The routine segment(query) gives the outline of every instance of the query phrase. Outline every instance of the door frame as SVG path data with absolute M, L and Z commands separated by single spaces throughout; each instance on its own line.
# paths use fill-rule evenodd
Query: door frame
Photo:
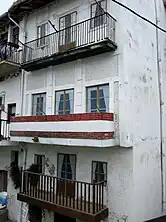
M 76 173 L 76 154 L 62 153 L 58 153 L 57 156 L 57 179 L 58 177 L 57 182 L 57 188 L 56 193 L 61 195 L 61 194 L 67 197 L 74 198 L 75 196 L 75 187 Z M 61 154 L 63 159 L 65 155 L 69 155 L 69 157 L 74 157 L 74 169 L 75 171 L 73 172 L 72 173 L 72 178 L 71 182 L 70 180 L 68 181 L 66 181 L 64 180 L 68 178 L 61 178 L 58 173 L 62 171 L 60 170 L 62 166 L 62 164 L 60 167 L 59 162 L 59 157 Z M 60 182 L 61 184 L 59 187 Z M 62 163 L 63 165 L 63 162 Z

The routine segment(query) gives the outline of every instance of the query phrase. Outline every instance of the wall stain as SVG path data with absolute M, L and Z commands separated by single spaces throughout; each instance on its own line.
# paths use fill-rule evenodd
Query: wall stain
M 47 168 L 50 175 L 54 175 L 55 173 L 55 168 L 54 164 L 50 164 L 49 162 L 49 158 L 47 157 L 45 160 L 45 165 Z

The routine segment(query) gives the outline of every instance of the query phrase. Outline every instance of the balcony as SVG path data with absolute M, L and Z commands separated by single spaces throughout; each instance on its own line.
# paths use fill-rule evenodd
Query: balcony
M 23 186 L 20 193 L 18 193 L 17 198 L 19 200 L 27 203 L 33 205 L 37 206 L 43 209 L 47 209 L 53 212 L 59 213 L 69 217 L 77 218 L 83 221 L 94 222 L 99 222 L 107 217 L 108 217 L 108 208 L 106 207 L 104 197 L 106 196 L 105 191 L 104 182 L 97 183 L 95 184 L 78 181 L 65 179 L 44 175 L 23 171 Z
M 96 55 L 102 53 L 116 50 L 117 47 L 115 43 L 115 25 L 116 21 L 112 16 L 107 13 L 93 18 L 92 18 L 69 27 L 46 36 L 45 37 L 28 42 L 24 48 L 24 54 L 23 59 L 22 68 L 28 71 L 36 70 L 47 67 L 51 65 L 56 65 L 64 63 L 78 59 Z
M 12 142 L 10 139 L 10 124 L 8 120 L 4 119 L 0 119 L 0 146 L 14 146 L 18 144 L 16 142 Z
M 84 113 L 80 114 L 58 115 L 36 116 L 29 116 L 15 117 L 11 122 L 10 135 L 12 141 L 33 143 L 50 144 L 70 146 L 77 146 L 100 147 L 109 147 L 115 145 L 114 132 L 114 122 L 112 113 Z
M 8 75 L 11 74 L 18 72 L 20 68 L 21 58 L 22 56 L 21 51 L 20 51 L 9 43 L 7 45 L 3 45 L 0 50 L 0 77 L 3 77 Z

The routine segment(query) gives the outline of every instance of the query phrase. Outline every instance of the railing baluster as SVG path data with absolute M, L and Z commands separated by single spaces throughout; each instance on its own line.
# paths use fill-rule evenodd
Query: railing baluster
M 77 208 L 78 211 L 79 207 L 79 182 L 77 182 L 77 196 L 76 201 L 77 203 L 76 202 Z
M 93 189 L 92 194 L 93 195 L 92 200 L 92 209 L 93 207 L 92 212 L 93 214 L 97 213 L 95 211 L 96 206 L 95 208 L 95 204 L 96 205 L 95 201 L 96 197 L 95 199 L 96 195 L 95 186 L 97 185 L 93 184 L 92 189 Z
M 91 186 L 92 185 L 88 184 L 88 213 L 90 213 L 90 209 L 91 203 L 90 205 L 91 193 Z
M 85 182 L 84 184 L 84 212 L 86 212 L 87 201 L 85 200 L 87 200 L 87 196 L 86 189 L 87 188 Z
M 46 200 L 46 176 L 44 174 L 43 178 L 44 176 L 44 200 Z
M 81 185 L 80 190 L 80 210 L 84 209 L 83 208 L 83 191 L 82 182 L 79 184 Z

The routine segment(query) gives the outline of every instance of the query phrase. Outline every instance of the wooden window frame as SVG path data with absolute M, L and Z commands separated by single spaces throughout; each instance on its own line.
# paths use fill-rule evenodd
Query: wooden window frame
M 96 6 L 97 8 L 97 3 L 92 3 L 90 7 L 90 19 L 91 17 L 90 27 L 91 29 L 99 27 L 107 22 L 105 21 L 103 21 L 103 23 L 96 26 L 94 25 L 96 24 L 93 25 L 92 21 L 93 23 L 92 19 L 93 19 L 97 16 L 93 16 L 93 7 Z M 106 12 L 107 10 L 107 0 L 102 0 L 98 1 L 99 4 L 103 2 L 105 2 L 105 8 L 103 8 Z M 104 14 L 104 10 L 103 13 L 100 15 Z
M 0 192 L 5 191 L 6 192 L 7 192 L 8 180 L 8 172 L 5 170 L 0 170 L 0 173 L 3 178 L 2 180 L 3 180 L 1 185 L 0 186 L 2 187 L 2 191 L 0 189 Z M 5 174 L 6 177 L 4 177 Z M 6 183 L 5 181 L 6 178 Z
M 14 28 L 13 26 L 12 33 L 12 43 L 14 43 L 16 45 L 20 44 L 19 43 L 19 27 L 15 26 Z M 16 31 L 15 32 L 15 30 L 16 30 Z
M 107 178 L 108 176 L 107 171 L 108 163 L 103 161 L 92 161 L 91 172 L 91 181 L 94 185 L 95 184 L 94 181 L 94 175 L 95 173 L 94 164 L 100 163 L 104 164 L 104 169 L 106 169 L 106 172 L 103 173 L 105 174 L 103 174 L 106 179 L 102 182 L 104 182 L 105 187 L 107 184 Z M 98 182 L 95 183 L 101 182 L 103 181 L 98 181 Z
M 45 95 L 45 102 L 46 100 L 47 93 L 45 92 L 42 93 L 38 93 L 32 94 L 32 109 L 31 110 L 32 116 L 42 116 L 45 115 L 46 107 L 46 102 L 45 105 L 45 109 L 44 109 L 41 111 L 40 109 L 39 113 L 40 111 L 40 115 L 37 115 L 36 111 L 34 112 L 33 113 L 34 109 L 34 97 L 36 96 L 40 96 L 41 99 L 42 95 Z M 34 114 L 35 112 L 35 115 Z
M 49 23 L 47 22 L 43 22 L 45 23 L 42 23 L 38 25 L 37 26 L 37 48 L 40 47 L 38 48 L 45 46 L 47 43 L 46 37 L 48 36 L 49 30 Z M 45 30 L 43 31 L 45 31 L 45 35 L 43 37 L 41 31 L 42 29 L 40 28 L 44 25 L 45 26 Z
M 107 84 L 95 85 L 86 87 L 86 112 L 88 113 L 92 113 L 94 112 L 89 112 L 88 109 L 89 108 L 88 105 L 88 100 L 90 100 L 91 100 L 91 98 L 89 99 L 88 96 L 88 89 L 91 88 L 95 88 L 96 86 L 97 92 L 97 99 L 96 97 L 97 101 L 97 106 L 96 110 L 98 110 L 95 112 L 101 113 L 103 112 L 100 112 L 99 101 L 100 100 L 99 93 L 99 88 L 101 87 L 108 86 L 108 94 L 109 92 L 109 83 L 105 83 Z M 108 111 L 105 112 L 109 112 L 109 103 L 108 105 Z
M 39 156 L 40 158 L 44 159 L 44 163 L 40 164 L 40 166 L 42 170 L 43 171 L 39 174 L 44 174 L 45 172 L 45 162 L 46 158 L 45 155 L 38 154 L 34 154 L 34 163 L 37 164 L 38 164 L 36 161 Z
M 63 103 L 65 104 L 63 104 L 64 108 L 62 116 L 63 115 L 69 115 L 74 113 L 74 88 L 69 88 L 71 89 L 67 89 L 59 90 L 55 91 L 55 109 L 54 107 L 55 112 L 54 110 L 55 115 L 61 115 L 57 113 L 57 93 L 62 92 L 64 92 L 63 96 L 64 94 L 64 99 Z M 70 114 L 66 114 L 66 100 L 65 99 L 66 91 L 72 91 L 73 95 L 72 102 L 73 100 L 73 105 L 71 106 L 73 106 L 71 110 L 70 109 Z
M 57 156 L 57 176 L 58 178 L 58 173 L 60 169 L 58 168 L 62 166 L 59 166 L 59 156 L 63 156 L 64 157 L 66 155 L 73 156 L 75 160 L 75 162 L 74 169 L 75 167 L 74 175 L 74 179 L 72 180 L 76 180 L 76 168 L 77 158 L 76 154 L 62 153 L 58 153 Z

